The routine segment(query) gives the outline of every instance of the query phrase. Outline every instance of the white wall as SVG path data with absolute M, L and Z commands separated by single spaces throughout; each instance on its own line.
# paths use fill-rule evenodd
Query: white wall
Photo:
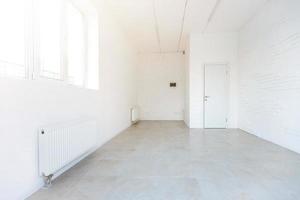
M 140 107 L 141 119 L 144 120 L 183 120 L 185 85 L 184 79 L 185 77 L 184 62 L 185 56 L 181 53 L 151 53 L 147 54 L 139 54 L 138 77 L 138 106 Z M 177 87 L 173 88 L 169 87 L 170 82 L 177 82 Z
M 240 128 L 265 139 L 291 149 L 300 153 L 300 65 L 300 0 L 270 0 L 244 28 L 240 31 L 239 50 L 239 64 L 240 68 L 239 72 L 240 86 L 239 117 L 239 126 Z
M 185 52 L 185 102 L 184 117 L 184 121 L 185 123 L 189 128 L 190 124 L 190 52 L 189 41 L 188 43 Z
M 22 199 L 29 195 L 42 185 L 42 179 L 38 176 L 37 153 L 37 128 L 42 125 L 75 119 L 83 117 L 93 117 L 98 120 L 99 146 L 107 141 L 124 129 L 130 126 L 130 117 L 129 113 L 130 107 L 136 103 L 135 77 L 136 63 L 136 54 L 111 18 L 102 9 L 100 15 L 100 90 L 96 91 L 78 88 L 74 86 L 64 84 L 58 81 L 51 81 L 7 80 L 1 79 L 0 82 L 0 154 L 1 159 L 0 170 L 1 179 L 0 186 L 0 199 Z
M 237 34 L 233 33 L 225 33 L 223 34 L 192 34 L 190 37 L 190 45 L 189 78 L 189 106 L 190 116 L 189 114 L 190 122 L 190 128 L 203 128 L 203 108 L 204 74 L 204 64 L 211 63 L 229 63 L 230 71 L 229 75 L 230 79 L 229 94 L 229 99 L 228 128 L 236 128 L 237 126 L 237 56 Z

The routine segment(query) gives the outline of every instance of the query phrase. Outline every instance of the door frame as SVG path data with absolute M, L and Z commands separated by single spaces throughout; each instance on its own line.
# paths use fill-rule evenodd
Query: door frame
M 218 129 L 218 128 L 206 128 L 205 125 L 205 89 L 206 83 L 205 85 L 206 79 L 205 75 L 206 67 L 208 67 L 210 65 L 225 65 L 226 67 L 226 97 L 227 101 L 226 106 L 227 104 L 226 113 L 226 121 L 225 128 L 226 130 L 228 128 L 228 124 L 229 108 L 230 103 L 229 98 L 230 98 L 229 94 L 230 76 L 230 63 L 228 62 L 207 62 L 203 64 L 203 129 Z M 223 129 L 224 128 L 220 128 L 219 129 Z

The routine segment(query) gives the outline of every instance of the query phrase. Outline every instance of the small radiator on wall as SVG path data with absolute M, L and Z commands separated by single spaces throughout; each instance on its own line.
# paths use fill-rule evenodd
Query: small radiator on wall
M 139 120 L 139 108 L 137 106 L 133 106 L 135 107 L 131 108 L 131 120 L 132 124 L 136 124 Z
M 39 129 L 38 137 L 39 155 L 39 171 L 40 175 L 44 177 L 45 187 L 51 185 L 51 180 L 54 174 L 58 172 L 65 167 L 77 159 L 81 158 L 87 155 L 92 149 L 96 147 L 97 143 L 96 133 L 97 129 L 96 121 L 92 120 L 80 120 L 69 122 L 68 123 L 45 126 Z

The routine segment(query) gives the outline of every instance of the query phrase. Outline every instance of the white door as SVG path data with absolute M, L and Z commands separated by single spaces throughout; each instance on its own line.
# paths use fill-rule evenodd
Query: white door
M 227 97 L 228 99 L 227 90 L 227 65 L 217 64 L 209 64 L 205 66 L 205 73 L 204 81 L 205 79 L 204 88 L 204 128 L 226 128 L 227 120 L 227 108 L 228 102 Z

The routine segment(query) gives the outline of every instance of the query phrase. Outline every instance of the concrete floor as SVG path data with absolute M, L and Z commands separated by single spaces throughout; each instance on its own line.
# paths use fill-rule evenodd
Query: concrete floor
M 83 200 L 91 199 L 104 200 L 219 200 L 293 200 L 300 199 L 300 155 L 236 129 L 216 130 L 189 129 L 181 122 L 173 122 L 150 121 L 142 122 L 135 126 L 131 127 L 113 139 L 87 158 L 55 180 L 52 187 L 48 190 L 42 189 L 28 199 Z

